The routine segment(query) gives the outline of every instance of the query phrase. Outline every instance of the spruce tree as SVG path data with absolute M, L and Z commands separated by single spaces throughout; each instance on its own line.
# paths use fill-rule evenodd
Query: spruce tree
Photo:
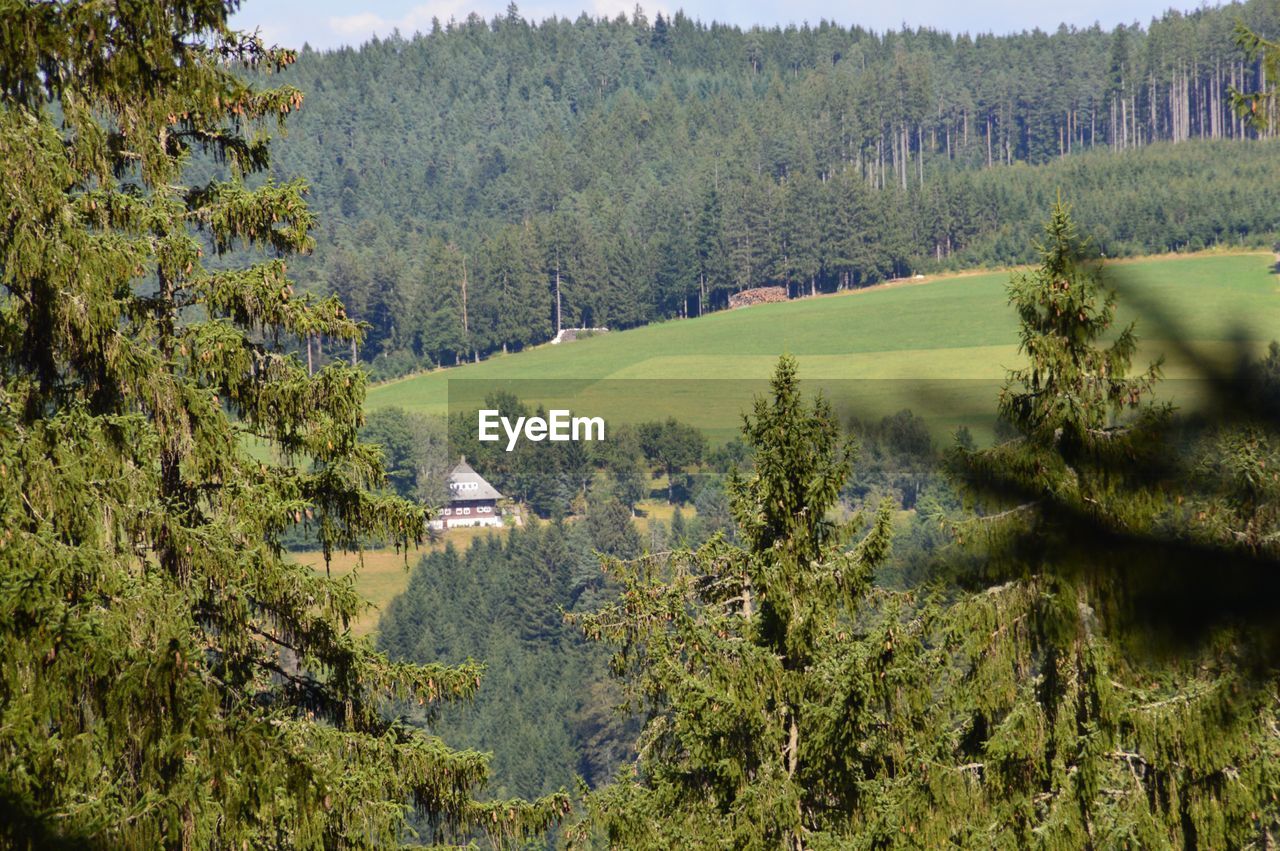
M 924 622 L 911 613 L 871 603 L 870 572 L 889 552 L 892 512 L 882 503 L 864 537 L 851 544 L 855 525 L 831 518 L 850 460 L 829 406 L 822 399 L 806 404 L 799 390 L 794 359 L 781 360 L 768 397 L 758 399 L 742 431 L 756 458 L 752 473 L 730 479 L 731 505 L 745 544 L 732 546 L 719 536 L 694 552 L 650 555 L 629 562 L 609 561 L 606 569 L 623 587 L 618 601 L 576 619 L 589 637 L 616 645 L 615 666 L 631 688 L 631 698 L 648 713 L 634 771 L 588 797 L 586 817 L 572 831 L 575 840 L 636 848 L 706 847 L 805 848 L 856 836 L 859 824 L 873 818 L 896 748 L 891 744 L 912 726 L 900 703 L 927 704 L 928 668 L 899 662 L 894 643 L 919 644 Z
M 1011 282 L 1009 299 L 1020 316 L 1026 367 L 1010 371 L 999 409 L 1016 434 L 990 450 L 957 449 L 952 468 L 983 515 L 959 526 L 960 536 L 980 547 L 986 590 L 963 598 L 946 612 L 948 643 L 957 653 L 938 691 L 958 733 L 951 768 L 923 792 L 934 813 L 956 812 L 948 828 L 931 827 L 970 847 L 1115 848 L 1268 847 L 1275 837 L 1279 746 L 1273 675 L 1256 676 L 1237 626 L 1220 623 L 1197 644 L 1184 632 L 1173 652 L 1160 644 L 1159 626 L 1170 613 L 1150 602 L 1162 586 L 1186 588 L 1179 572 L 1190 568 L 1208 585 L 1231 557 L 1227 550 L 1202 547 L 1182 524 L 1180 480 L 1168 428 L 1170 411 L 1147 400 L 1160 368 L 1130 369 L 1136 343 L 1133 325 L 1113 332 L 1115 298 L 1060 202 L 1052 211 L 1038 269 Z
M 471 696 L 480 680 L 478 666 L 392 664 L 347 628 L 365 604 L 351 585 L 288 562 L 276 540 L 291 524 L 311 525 L 326 550 L 355 547 L 365 535 L 407 546 L 423 536 L 420 507 L 369 491 L 383 482 L 378 453 L 357 439 L 365 384 L 361 372 L 337 363 L 313 373 L 287 349 L 316 334 L 347 345 L 363 333 L 337 300 L 296 297 L 283 258 L 312 246 L 303 182 L 257 178 L 268 166 L 268 131 L 303 103 L 299 90 L 257 84 L 295 57 L 227 27 L 234 4 L 220 0 L 145 0 L 129 3 L 0 2 L 0 540 L 0 844 L 37 847 L 73 842 L 102 847 L 360 847 L 402 840 L 408 813 L 425 813 L 437 839 L 483 831 L 500 840 L 543 829 L 565 809 L 562 795 L 536 802 L 478 802 L 487 757 L 451 748 L 383 714 L 394 699 L 430 708 Z

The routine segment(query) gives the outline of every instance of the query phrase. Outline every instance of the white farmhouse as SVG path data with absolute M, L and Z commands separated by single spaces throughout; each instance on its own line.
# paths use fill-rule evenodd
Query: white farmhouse
M 503 522 L 497 502 L 504 497 L 471 467 L 464 456 L 448 475 L 450 500 L 429 523 L 430 529 L 441 530 L 465 526 L 502 526 Z

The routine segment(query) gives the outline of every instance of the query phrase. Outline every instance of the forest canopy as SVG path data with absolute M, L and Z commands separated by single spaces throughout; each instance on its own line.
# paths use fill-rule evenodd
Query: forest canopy
M 803 26 L 742 29 L 693 19 L 684 13 L 527 21 L 515 6 L 489 21 L 475 16 L 330 52 L 304 50 L 285 78 L 311 97 L 276 147 L 275 174 L 308 176 L 323 226 L 315 257 L 296 269 L 304 289 L 341 294 L 352 314 L 372 326 L 358 356 L 384 376 L 546 342 L 562 327 L 626 327 L 723 308 L 732 292 L 763 285 L 784 285 L 792 295 L 847 288 L 938 269 L 1033 262 L 1036 225 L 1060 190 L 1107 256 L 1265 244 L 1275 229 L 1276 157 L 1271 124 L 1256 125 L 1234 110 L 1229 93 L 1263 88 L 1261 66 L 1236 40 L 1237 20 L 1263 35 L 1280 33 L 1275 4 L 1254 0 L 1186 13 L 1171 12 L 1148 25 L 971 35 L 920 29 L 878 33 L 825 21 Z M 348 347 L 329 341 L 329 356 L 351 357 Z
M 349 849 L 409 843 L 645 848 L 1272 848 L 1280 834 L 1280 343 L 1213 340 L 1211 358 L 1155 303 L 1123 325 L 1108 254 L 1258 243 L 1273 232 L 1278 10 L 1265 2 L 1168 15 L 1149 26 L 976 37 L 818 26 L 748 31 L 660 15 L 527 23 L 517 11 L 303 58 L 227 26 L 237 0 L 0 1 L 0 847 Z M 944 461 L 915 413 L 852 424 L 801 380 L 799 360 L 787 354 L 742 417 L 740 439 L 711 448 L 698 428 L 671 417 L 621 427 L 596 445 L 507 452 L 468 443 L 466 411 L 435 420 L 393 408 L 365 416 L 369 364 L 377 375 L 527 347 L 571 323 L 624 326 L 716 310 L 740 289 L 773 282 L 793 297 L 951 265 L 1026 260 L 1006 286 L 1018 359 L 992 403 L 1001 418 L 991 446 L 960 429 Z M 362 545 L 419 546 L 460 447 L 527 510 L 467 549 L 434 546 L 384 613 L 375 645 L 358 633 Z M 1165 366 L 1138 346 L 1150 328 L 1206 381 L 1203 411 L 1156 401 Z M 531 410 L 509 391 L 484 401 L 496 411 Z M 302 111 L 279 162 L 268 142 Z M 317 547 L 314 568 L 286 552 L 286 542 Z M 350 575 L 331 572 L 335 551 L 355 551 Z

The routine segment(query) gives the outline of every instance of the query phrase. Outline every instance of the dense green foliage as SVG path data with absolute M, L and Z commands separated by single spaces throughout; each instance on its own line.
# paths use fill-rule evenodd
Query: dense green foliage
M 357 440 L 365 385 L 361 371 L 334 364 L 313 374 L 278 343 L 314 334 L 357 343 L 362 333 L 336 299 L 295 298 L 282 256 L 310 249 L 313 221 L 298 182 L 249 181 L 268 167 L 267 131 L 302 103 L 296 88 L 250 86 L 243 71 L 277 72 L 295 59 L 225 26 L 232 5 L 218 0 L 146 0 L 128 3 L 40 3 L 0 1 L 0 843 L 8 847 L 341 848 L 383 845 L 405 838 L 405 816 L 416 811 L 449 836 L 480 829 L 501 840 L 542 830 L 565 811 L 565 797 L 483 804 L 473 796 L 487 777 L 486 760 L 386 716 L 394 700 L 432 708 L 470 696 L 479 682 L 476 665 L 392 664 L 347 628 L 364 604 L 351 585 L 286 561 L 277 542 L 282 531 L 306 518 L 328 552 L 372 535 L 407 546 L 422 537 L 424 512 L 414 504 L 369 492 L 383 480 L 376 451 Z M 226 166 L 219 178 L 193 181 L 185 168 L 197 149 Z M 284 463 L 261 462 L 245 449 L 251 436 L 274 450 Z M 261 250 L 249 266 L 225 262 L 229 251 Z
M 434 508 L 444 505 L 448 497 L 447 477 L 456 459 L 451 456 L 445 419 L 409 413 L 394 407 L 371 412 L 360 432 L 361 439 L 381 448 L 388 485 L 402 497 L 419 500 Z
M 863 710 L 860 698 L 871 699 L 879 687 L 866 665 L 893 645 L 881 630 L 856 635 L 873 568 L 884 560 L 889 548 L 891 512 L 883 502 L 867 535 L 848 550 L 851 527 L 829 520 L 850 463 L 829 408 L 820 400 L 810 408 L 799 394 L 793 360 L 781 360 L 769 398 L 759 398 L 742 432 L 756 456 L 749 475 L 730 478 L 731 506 L 744 544 L 735 547 L 718 538 L 698 549 L 609 564 L 608 569 L 623 585 L 618 601 L 576 618 L 588 636 L 615 644 L 614 668 L 625 675 L 646 715 L 637 772 L 590 796 L 589 819 L 575 829 L 580 841 L 599 834 L 611 845 L 635 848 L 703 847 L 716 844 L 745 848 L 801 848 L 844 835 L 855 814 L 869 815 L 873 798 L 864 783 L 885 776 L 894 737 L 902 732 L 893 717 Z M 852 695 L 846 689 L 860 681 L 869 691 Z
M 1266 559 L 1243 563 L 1236 535 L 1213 531 L 1213 515 L 1234 514 L 1243 502 L 1220 485 L 1237 476 L 1186 476 L 1191 454 L 1170 438 L 1171 411 L 1146 401 L 1160 368 L 1130 369 L 1136 343 L 1132 325 L 1114 330 L 1115 297 L 1060 204 L 1047 227 L 1040 267 L 1033 273 L 1015 278 L 1008 292 L 1020 318 L 1028 367 L 1011 371 L 999 408 L 1014 436 L 988 451 L 958 450 L 953 469 L 985 514 L 959 528 L 981 552 L 987 591 L 958 606 L 971 659 L 970 680 L 983 697 L 971 710 L 964 750 L 990 798 L 975 822 L 1003 824 L 1023 845 L 1035 842 L 1050 847 L 1266 847 L 1280 826 L 1276 794 L 1280 765 L 1275 672 L 1252 631 L 1224 602 L 1241 567 L 1254 585 L 1275 569 Z M 1219 443 L 1208 456 L 1231 468 L 1237 456 Z M 1169 632 L 1178 643 L 1170 654 Z
M 638 848 L 1271 848 L 1280 832 L 1280 628 L 1280 345 L 1254 363 L 1247 340 L 1224 367 L 1165 316 L 1167 340 L 1209 377 L 1210 418 L 1151 403 L 1161 365 L 1140 369 L 1135 325 L 1123 323 L 1097 252 L 1257 237 L 1273 225 L 1263 169 L 1271 157 L 1280 46 L 1230 22 L 1238 14 L 1265 30 L 1279 23 L 1264 3 L 1167 17 L 1150 28 L 967 39 L 923 31 L 879 35 L 830 27 L 746 32 L 663 17 L 527 24 L 516 13 L 294 62 L 296 56 L 227 29 L 228 0 L 0 1 L 0 846 L 379 848 L 411 838 L 508 844 L 546 835 L 570 807 L 559 787 L 582 776 L 585 806 L 564 838 L 574 845 Z M 367 326 L 380 369 L 523 347 L 568 322 L 629 325 L 716 308 L 733 289 L 780 281 L 795 291 L 855 286 L 926 265 L 1021 257 L 1025 214 L 1053 183 L 1069 184 L 1103 243 L 1087 246 L 1060 201 L 1037 249 L 1039 265 L 1010 282 L 1020 358 L 1005 379 L 994 447 L 958 432 L 948 487 L 935 476 L 928 423 L 907 411 L 859 424 L 861 453 L 845 440 L 831 402 L 804 399 L 790 355 L 744 417 L 740 440 L 708 450 L 700 431 L 674 417 L 618 428 L 607 443 L 511 451 L 478 443 L 465 413 L 434 421 L 393 408 L 364 420 L 365 373 L 355 361 Z M 379 653 L 350 629 L 364 605 L 353 583 L 287 560 L 283 539 L 310 535 L 328 556 L 370 539 L 413 546 L 460 445 L 511 495 L 554 519 L 426 556 L 381 622 Z M 295 295 L 283 258 L 310 251 L 315 224 L 300 181 L 272 179 L 268 136 L 303 100 L 281 73 L 336 95 L 288 159 L 321 175 L 333 249 L 305 268 L 309 292 Z M 666 476 L 667 499 L 697 506 L 639 534 L 631 516 L 654 470 Z M 361 134 L 371 119 L 426 139 L 424 165 Z M 436 84 L 391 121 L 388 104 L 426 79 Z M 506 392 L 486 401 L 507 415 L 533 410 Z M 947 310 L 943 296 L 917 288 L 920 309 Z M 895 526 L 907 530 L 905 557 L 891 555 Z M 363 327 L 332 293 L 350 296 Z
M 1028 366 L 1011 372 L 999 405 L 1011 436 L 990 450 L 961 444 L 951 469 L 982 514 L 955 526 L 961 541 L 977 552 L 954 561 L 948 575 L 934 552 L 934 576 L 961 582 L 934 599 L 875 587 L 857 560 L 867 547 L 815 549 L 841 480 L 833 439 L 804 443 L 830 416 L 797 408 L 790 364 L 781 365 L 771 400 L 761 400 L 743 432 L 757 452 L 754 476 L 733 488 L 743 547 L 711 543 L 697 551 L 609 566 L 625 587 L 617 604 L 578 618 L 587 633 L 616 646 L 615 666 L 647 711 L 636 772 L 592 794 L 571 836 L 582 844 L 637 847 L 742 847 L 965 848 L 1269 847 L 1279 828 L 1280 730 L 1270 620 L 1259 633 L 1241 613 L 1273 617 L 1273 606 L 1247 608 L 1248 598 L 1273 593 L 1277 443 L 1273 426 L 1219 423 L 1190 448 L 1172 441 L 1169 412 L 1144 401 L 1159 373 L 1155 366 L 1133 374 L 1134 328 L 1113 329 L 1115 299 L 1059 206 L 1047 230 L 1041 267 L 1012 281 L 1008 294 L 1020 317 Z M 919 430 L 902 414 L 869 431 L 920 454 Z M 1272 357 L 1263 363 L 1256 386 L 1274 387 Z
M 848 287 L 938 268 L 1031 261 L 1035 223 L 1060 188 L 1109 256 L 1264 241 L 1275 228 L 1275 146 L 1242 141 L 1272 132 L 1236 116 L 1228 92 L 1260 85 L 1258 65 L 1234 41 L 1237 17 L 1265 33 L 1280 31 L 1273 3 L 1254 2 L 1167 16 L 1149 26 L 975 37 L 924 30 L 878 34 L 832 24 L 747 31 L 675 17 L 524 21 L 515 10 L 490 22 L 473 17 L 409 38 L 399 36 L 329 53 L 304 52 L 288 80 L 314 96 L 280 149 L 278 175 L 309 174 L 327 227 L 316 259 L 297 273 L 307 289 L 344 296 L 353 314 L 373 325 L 361 356 L 383 374 L 526 346 L 573 326 L 624 327 L 723 307 L 734 290 L 783 283 L 795 294 Z M 326 352 L 346 358 L 347 347 L 333 341 Z
M 635 724 L 613 710 L 620 698 L 608 677 L 603 652 L 583 640 L 578 630 L 564 624 L 560 612 L 596 606 L 606 593 L 595 553 L 633 558 L 639 552 L 628 512 L 611 516 L 603 504 L 586 522 L 541 524 L 480 540 L 460 554 L 452 546 L 423 558 L 412 574 L 408 588 L 386 610 L 379 625 L 378 646 L 397 660 L 437 659 L 460 664 L 479 657 L 486 663 L 485 685 L 471 705 L 435 719 L 411 711 L 409 718 L 450 740 L 493 753 L 494 793 L 534 796 L 572 785 L 578 775 L 593 786 L 605 782 L 630 750 Z
M 705 449 L 706 438 L 698 429 L 670 417 L 663 421 L 642 422 L 637 428 L 640 446 L 646 459 L 657 466 L 667 480 L 667 497 L 669 502 L 674 502 L 677 474 L 700 462 Z

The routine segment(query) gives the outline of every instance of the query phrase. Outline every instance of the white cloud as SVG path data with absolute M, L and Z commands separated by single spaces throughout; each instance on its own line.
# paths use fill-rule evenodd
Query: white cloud
M 369 11 L 345 16 L 333 16 L 328 19 L 329 28 L 337 35 L 358 40 L 376 34 L 384 37 L 397 29 L 406 36 L 419 31 L 429 31 L 433 18 L 446 23 L 452 18 L 464 19 L 470 10 L 468 0 L 438 0 L 414 6 L 398 17 L 386 17 Z
M 430 30 L 432 19 L 438 19 L 443 25 L 452 18 L 463 19 L 470 13 L 472 4 L 464 0 L 439 0 L 435 2 L 425 3 L 413 7 L 402 17 L 398 25 L 403 33 L 407 35 L 417 31 L 426 32 Z M 485 14 L 484 9 L 477 9 L 481 14 Z
M 361 37 L 376 32 L 389 32 L 393 25 L 389 25 L 386 19 L 374 13 L 365 12 L 346 16 L 333 16 L 328 19 L 329 28 L 339 35 Z

